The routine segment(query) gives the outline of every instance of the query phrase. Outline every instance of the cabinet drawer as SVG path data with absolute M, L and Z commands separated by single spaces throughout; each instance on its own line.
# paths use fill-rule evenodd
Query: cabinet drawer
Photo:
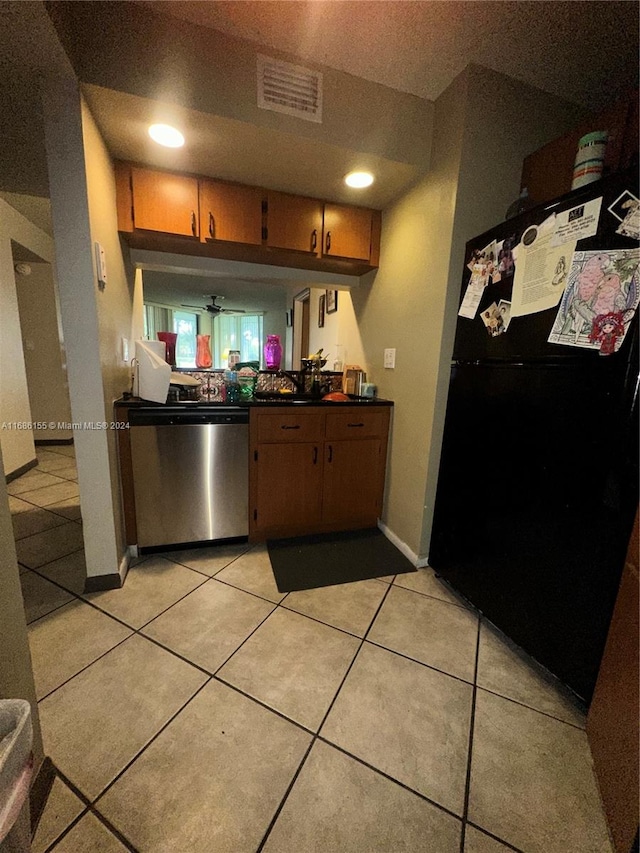
M 387 431 L 388 412 L 355 411 L 351 413 L 327 413 L 326 420 L 326 440 L 355 439 L 376 436 L 385 436 Z
M 293 411 L 274 414 L 263 414 L 259 416 L 258 425 L 258 442 L 299 442 L 322 441 L 324 434 L 324 414 L 318 413 L 308 413 Z

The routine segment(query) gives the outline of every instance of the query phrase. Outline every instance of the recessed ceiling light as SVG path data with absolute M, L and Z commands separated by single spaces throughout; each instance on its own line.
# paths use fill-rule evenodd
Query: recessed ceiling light
M 149 127 L 149 134 L 152 139 L 159 144 L 168 147 L 175 148 L 182 147 L 185 142 L 184 135 L 174 128 L 165 124 L 154 124 Z
M 373 175 L 367 172 L 362 172 L 352 172 L 347 175 L 344 180 L 347 185 L 353 188 L 364 188 L 369 186 L 373 183 L 374 179 Z

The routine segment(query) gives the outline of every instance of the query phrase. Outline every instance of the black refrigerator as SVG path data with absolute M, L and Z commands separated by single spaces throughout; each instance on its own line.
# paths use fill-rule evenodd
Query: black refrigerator
M 638 271 L 632 272 L 637 251 L 638 175 L 636 169 L 573 191 L 552 203 L 525 212 L 467 243 L 463 268 L 460 315 L 457 322 L 429 558 L 434 570 L 507 636 L 588 704 L 593 692 L 638 501 L 638 322 L 633 309 L 637 304 Z M 526 262 L 522 247 L 555 220 L 581 237 L 551 272 L 564 292 L 557 306 L 509 318 L 518 264 Z M 624 321 L 624 330 L 594 325 L 594 314 L 609 313 Z M 599 211 L 588 228 L 575 223 L 595 206 Z M 481 270 L 475 282 L 476 306 L 467 304 L 471 278 Z M 526 258 L 535 279 L 535 257 Z

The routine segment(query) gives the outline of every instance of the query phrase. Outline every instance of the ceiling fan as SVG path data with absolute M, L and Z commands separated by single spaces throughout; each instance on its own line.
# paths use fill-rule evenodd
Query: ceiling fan
M 204 306 L 200 305 L 201 306 L 188 305 L 182 304 L 182 307 L 190 308 L 200 310 L 204 309 L 213 315 L 216 316 L 220 314 L 243 314 L 247 311 L 240 309 L 227 309 L 216 303 L 216 300 L 224 300 L 225 296 L 215 295 L 210 295 L 211 303 Z

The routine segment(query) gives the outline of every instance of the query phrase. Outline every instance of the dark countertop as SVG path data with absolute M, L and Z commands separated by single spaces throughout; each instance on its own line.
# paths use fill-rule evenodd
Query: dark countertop
M 333 407 L 357 406 L 368 407 L 373 405 L 394 406 L 393 401 L 375 397 L 369 398 L 350 396 L 350 401 L 324 401 L 320 399 L 296 399 L 296 395 L 281 395 L 272 399 L 270 398 L 253 399 L 236 403 L 230 403 L 207 401 L 176 401 L 169 403 L 157 403 L 134 397 L 124 398 L 114 401 L 114 407 L 155 408 L 160 410 L 170 407 L 174 409 L 194 409 L 192 410 L 231 408 L 243 409 L 250 408 L 263 408 L 271 406 L 283 407 L 315 407 L 320 406 L 324 408 Z

